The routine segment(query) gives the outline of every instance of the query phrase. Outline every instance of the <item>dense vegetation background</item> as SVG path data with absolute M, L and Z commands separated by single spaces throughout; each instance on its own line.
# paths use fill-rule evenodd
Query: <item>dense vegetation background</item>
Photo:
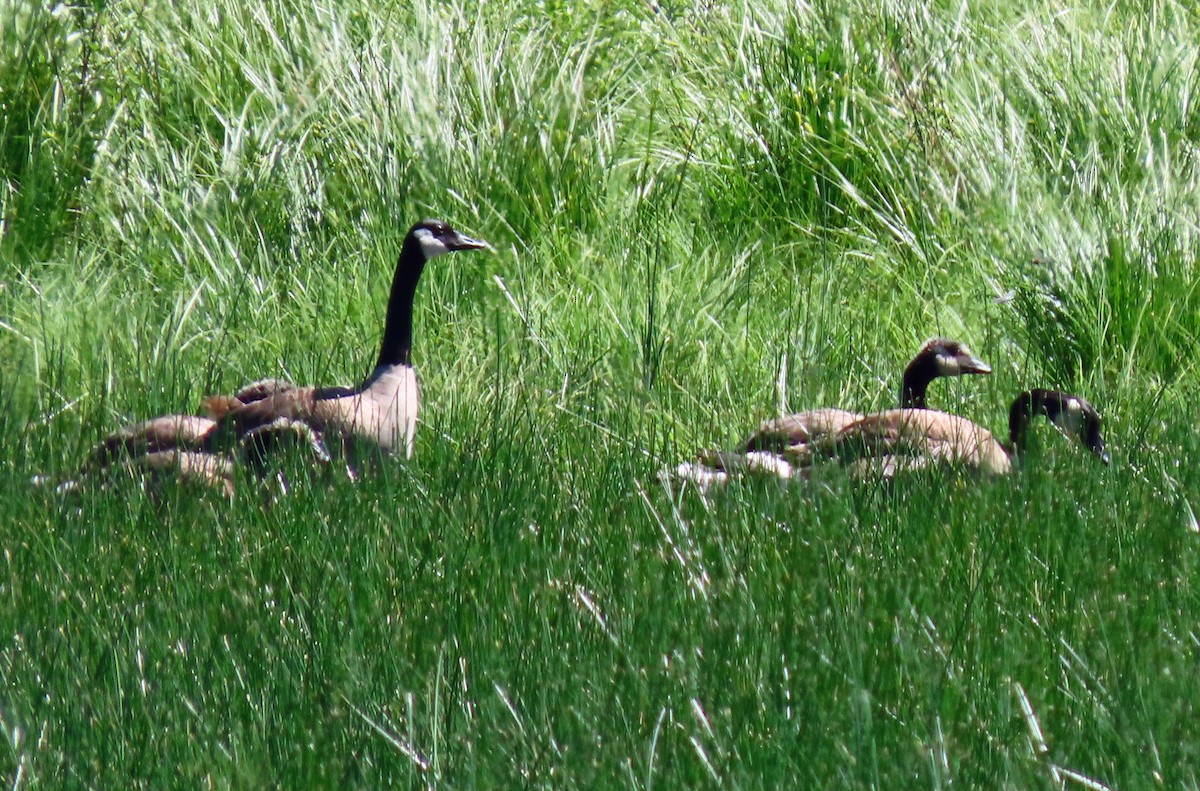
M 1197 443 L 1200 213 L 1200 15 L 1189 2 L 831 0 L 724 4 L 660 2 L 104 2 L 61 4 L 0 0 L 0 774 L 11 787 L 884 788 L 1197 788 L 1200 625 Z M 429 214 L 491 241 L 498 253 L 438 259 L 420 284 L 416 353 L 425 395 L 416 457 L 357 484 L 316 475 L 276 502 L 245 479 L 235 499 L 127 480 L 67 499 L 29 486 L 32 473 L 66 471 L 102 434 L 136 417 L 197 408 L 200 396 L 272 374 L 304 382 L 353 383 L 372 365 L 393 261 L 405 229 Z M 1015 392 L 1037 384 L 1083 393 L 1102 410 L 1115 464 L 1104 470 L 1052 432 L 1040 431 L 1032 459 L 1011 480 L 921 479 L 884 492 L 837 479 L 809 488 L 754 481 L 706 496 L 657 481 L 660 466 L 739 439 L 759 418 L 812 405 L 889 406 L 904 362 L 935 333 L 963 339 L 997 369 L 992 378 L 935 383 L 931 402 L 1000 429 Z

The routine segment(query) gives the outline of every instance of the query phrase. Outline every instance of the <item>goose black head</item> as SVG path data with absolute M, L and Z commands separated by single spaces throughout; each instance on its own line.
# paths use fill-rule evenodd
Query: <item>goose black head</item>
M 1106 450 L 1100 427 L 1101 418 L 1096 409 L 1087 401 L 1081 397 L 1055 391 L 1035 391 L 1035 399 L 1042 398 L 1045 414 L 1058 428 L 1089 450 L 1105 465 L 1110 464 L 1110 457 Z
M 1096 409 L 1084 398 L 1055 390 L 1035 389 L 1019 395 L 1010 413 L 1010 431 L 1015 446 L 1019 447 L 1019 441 L 1023 439 L 1025 426 L 1034 415 L 1043 414 L 1060 430 L 1086 448 L 1105 465 L 1110 464 L 1110 457 L 1106 449 L 1101 430 L 1101 418 Z
M 939 376 L 949 377 L 973 374 L 992 374 L 991 366 L 973 354 L 966 344 L 947 338 L 934 338 L 926 343 L 920 354 L 931 356 L 936 365 Z
M 413 303 L 418 282 L 426 263 L 431 259 L 450 252 L 465 250 L 491 249 L 487 243 L 467 236 L 457 231 L 444 221 L 435 219 L 425 219 L 413 225 L 406 234 L 396 266 L 387 308 L 383 339 L 376 368 L 410 364 L 412 332 Z
M 483 241 L 474 239 L 457 231 L 444 221 L 436 219 L 424 219 L 413 226 L 409 231 L 409 237 L 417 241 L 424 256 L 427 261 L 446 253 L 463 250 L 490 249 L 490 245 Z
M 904 370 L 901 392 L 901 407 L 926 408 L 925 396 L 927 387 L 934 380 L 940 377 L 955 377 L 970 374 L 990 374 L 992 370 L 988 364 L 975 356 L 965 344 L 946 338 L 935 338 L 926 342 Z

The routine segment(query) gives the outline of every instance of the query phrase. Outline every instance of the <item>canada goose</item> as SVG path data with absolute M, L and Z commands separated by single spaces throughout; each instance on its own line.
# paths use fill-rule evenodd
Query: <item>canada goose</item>
M 806 449 L 812 444 L 834 436 L 845 427 L 861 419 L 863 414 L 836 408 L 819 408 L 767 420 L 734 452 L 706 451 L 700 453 L 700 462 L 685 462 L 664 474 L 697 483 L 703 486 L 726 482 L 729 472 L 756 472 L 789 479 L 796 474 L 796 461 L 800 458 L 802 467 L 809 457 Z M 973 354 L 966 344 L 947 338 L 939 338 L 928 340 L 910 361 L 903 372 L 900 394 L 901 408 L 925 409 L 928 386 L 937 378 L 991 373 L 991 366 Z
M 220 415 L 222 425 L 231 425 L 239 438 L 275 425 L 290 425 L 297 420 L 322 435 L 365 439 L 389 453 L 403 452 L 407 458 L 412 455 L 419 401 L 417 377 L 411 361 L 413 303 L 417 284 L 427 261 L 449 252 L 490 248 L 486 243 L 461 234 L 443 221 L 427 219 L 415 224 L 406 234 L 396 267 L 388 303 L 383 336 L 375 369 L 359 387 L 281 387 L 243 403 L 209 400 L 208 409 Z
M 928 386 L 937 378 L 976 374 L 989 374 L 993 371 L 988 364 L 975 356 L 965 344 L 946 338 L 935 338 L 926 342 L 905 368 L 902 379 L 900 404 L 901 408 L 925 409 Z M 740 447 L 740 453 L 755 451 L 786 451 L 835 434 L 847 426 L 862 418 L 862 414 L 835 408 L 820 408 L 765 421 Z
M 489 249 L 488 245 L 458 232 L 442 220 L 425 219 L 413 225 L 405 237 L 393 276 L 380 349 L 374 370 L 359 387 L 297 387 L 283 380 L 264 379 L 247 386 L 232 396 L 214 396 L 204 399 L 203 408 L 211 416 L 167 415 L 125 427 L 102 441 L 84 466 L 82 474 L 112 465 L 119 458 L 129 468 L 165 469 L 174 463 L 181 475 L 213 465 L 221 467 L 219 450 L 228 443 L 230 433 L 251 460 L 259 460 L 279 439 L 303 440 L 320 460 L 329 461 L 323 437 L 365 439 L 389 453 L 403 452 L 407 458 L 412 454 L 418 408 L 418 383 L 411 361 L 413 303 L 417 284 L 426 263 L 439 255 L 460 250 Z M 211 464 L 186 454 L 212 454 L 218 458 Z M 39 475 L 34 482 L 47 480 Z
M 1024 451 L 1029 423 L 1035 415 L 1044 415 L 1057 427 L 1089 450 L 1105 465 L 1110 462 L 1100 429 L 1100 416 L 1091 404 L 1081 397 L 1054 390 L 1035 389 L 1020 393 L 1012 403 L 1009 415 L 1009 440 L 1006 444 L 996 439 L 991 432 L 962 417 L 934 410 L 895 409 L 867 416 L 842 430 L 831 442 L 831 453 L 850 466 L 853 474 L 892 477 L 899 471 L 941 463 L 954 464 L 993 475 L 1003 475 L 1011 472 L 1013 460 Z

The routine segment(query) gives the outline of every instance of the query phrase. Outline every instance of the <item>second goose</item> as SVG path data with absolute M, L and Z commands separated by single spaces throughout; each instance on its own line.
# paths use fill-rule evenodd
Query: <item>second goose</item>
M 789 478 L 795 473 L 793 461 L 798 457 L 807 458 L 810 446 L 836 436 L 840 430 L 864 418 L 862 414 L 839 408 L 818 408 L 764 421 L 759 427 L 735 452 L 703 451 L 699 463 L 687 462 L 679 465 L 668 473 L 703 486 L 726 482 L 727 472 L 752 471 Z M 938 337 L 927 341 L 910 361 L 903 372 L 900 391 L 900 408 L 925 409 L 928 386 L 937 378 L 992 373 L 991 366 L 973 354 L 966 344 L 948 338 Z
M 900 397 L 900 408 L 925 409 L 928 386 L 937 378 L 977 374 L 991 374 L 992 367 L 974 355 L 966 344 L 947 338 L 935 338 L 926 342 L 905 368 L 902 378 Z M 823 408 L 796 413 L 765 421 L 739 448 L 739 452 L 764 451 L 786 451 L 835 434 L 846 426 L 862 418 L 862 414 L 836 408 Z

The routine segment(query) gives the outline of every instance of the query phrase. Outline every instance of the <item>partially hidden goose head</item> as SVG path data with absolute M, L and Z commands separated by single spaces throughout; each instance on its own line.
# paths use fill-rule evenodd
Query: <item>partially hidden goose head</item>
M 1001 476 L 1011 471 L 1013 460 L 1023 452 L 1030 421 L 1036 415 L 1044 415 L 1062 431 L 1088 449 L 1104 464 L 1110 463 L 1100 430 L 1100 418 L 1095 409 L 1083 398 L 1053 390 L 1035 389 L 1018 394 L 1010 407 L 1008 444 L 997 440 L 992 433 L 963 417 L 933 410 L 896 409 L 870 415 L 842 430 L 833 441 L 834 453 L 858 475 L 869 474 L 891 477 L 896 471 L 925 467 L 935 463 L 947 463 Z
M 926 408 L 926 393 L 928 385 L 935 379 L 941 377 L 955 377 L 974 374 L 989 374 L 993 372 L 990 365 L 973 354 L 966 344 L 949 338 L 938 337 L 927 341 L 909 363 L 904 372 L 901 389 L 901 408 Z
M 1110 457 L 1106 449 L 1101 429 L 1101 418 L 1096 409 L 1082 397 L 1050 389 L 1033 389 L 1020 394 L 1012 403 L 1009 416 L 1010 444 L 1013 452 L 1018 453 L 1024 451 L 1028 426 L 1034 416 L 1043 415 L 1060 430 L 1088 450 L 1105 465 L 1110 464 Z

